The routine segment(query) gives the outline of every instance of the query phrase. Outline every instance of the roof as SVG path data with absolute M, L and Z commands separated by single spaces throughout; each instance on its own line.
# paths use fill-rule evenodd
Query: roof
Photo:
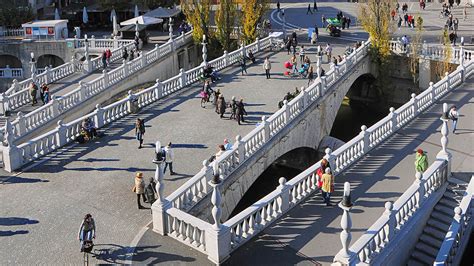
M 136 25 L 127 25 L 122 27 L 118 30 L 122 32 L 125 31 L 135 31 L 135 29 Z M 139 31 L 141 31 L 147 28 L 145 27 L 147 26 L 139 24 L 138 27 Z
M 55 26 L 59 24 L 63 24 L 68 22 L 68 20 L 66 19 L 62 19 L 58 20 L 44 20 L 34 21 L 22 24 L 22 27 L 50 27 Z
M 146 13 L 145 14 L 144 16 L 159 18 L 166 18 L 173 17 L 177 15 L 182 11 L 176 8 L 164 8 L 160 7 Z

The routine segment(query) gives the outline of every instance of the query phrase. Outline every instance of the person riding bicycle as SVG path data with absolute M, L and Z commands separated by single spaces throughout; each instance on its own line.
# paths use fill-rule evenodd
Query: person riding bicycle
M 91 243 L 93 238 L 94 240 L 96 236 L 96 231 L 95 222 L 91 215 L 92 214 L 86 214 L 81 224 L 78 235 L 78 240 L 80 240 L 81 244 L 81 252 L 84 252 L 86 243 Z

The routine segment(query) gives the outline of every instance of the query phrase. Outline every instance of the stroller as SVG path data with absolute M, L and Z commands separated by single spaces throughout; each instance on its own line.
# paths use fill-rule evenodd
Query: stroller
M 308 72 L 309 67 L 310 66 L 306 63 L 302 65 L 300 69 L 298 69 L 299 76 L 303 78 L 305 78 Z

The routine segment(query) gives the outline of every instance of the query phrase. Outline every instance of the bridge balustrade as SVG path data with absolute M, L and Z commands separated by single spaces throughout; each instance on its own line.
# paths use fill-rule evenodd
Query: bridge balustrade
M 469 184 L 459 206 L 454 209 L 455 215 L 437 255 L 434 265 L 460 265 L 461 256 L 458 254 L 462 254 L 466 247 L 470 236 L 470 232 L 472 232 L 473 222 L 473 218 L 474 198 L 473 200 L 474 192 L 474 177 L 471 177 Z
M 89 82 L 79 82 L 78 88 L 59 97 L 55 98 L 60 110 L 56 112 L 49 112 L 55 103 L 53 101 L 23 116 L 20 116 L 12 122 L 13 128 L 22 128 L 26 130 L 15 130 L 13 133 L 13 139 L 17 139 L 31 132 L 35 129 L 49 122 L 55 118 L 60 114 L 65 112 L 79 105 L 88 99 L 109 88 L 131 75 L 138 72 L 141 69 L 154 62 L 145 60 L 146 56 L 142 55 L 132 61 L 126 62 L 121 66 L 113 70 L 109 73 L 103 70 L 103 75 Z M 9 106 L 13 106 L 17 108 L 31 101 L 28 88 L 10 95 L 12 97 L 6 96 L 7 100 Z M 151 57 L 158 59 L 173 51 L 170 42 L 160 46 L 161 57 Z M 179 45 L 186 43 L 185 39 L 190 39 L 192 35 L 188 34 L 180 36 Z M 68 69 L 73 70 L 72 62 L 61 66 L 62 70 Z M 156 54 L 156 48 L 147 54 Z M 45 118 L 38 120 L 37 117 L 39 116 Z M 31 126 L 22 126 L 28 124 Z M 100 58 L 96 61 L 99 62 Z M 166 53 L 163 51 L 169 51 Z
M 4 149 L 4 160 L 5 170 L 10 171 L 17 169 L 23 165 L 49 153 L 57 148 L 65 145 L 79 135 L 79 130 L 70 130 L 70 128 L 78 128 L 82 122 L 86 117 L 90 117 L 94 120 L 97 127 L 101 127 L 133 112 L 133 102 L 138 100 L 139 107 L 145 106 L 186 87 L 189 83 L 185 78 L 189 76 L 194 77 L 199 73 L 202 73 L 203 65 L 185 72 L 183 69 L 178 75 L 163 82 L 157 81 L 157 83 L 149 88 L 134 94 L 130 92 L 128 97 L 103 108 L 97 106 L 96 110 L 92 113 L 65 124 L 60 123 L 57 128 L 22 144 L 17 146 L 13 143 L 15 136 L 20 136 L 35 129 L 58 116 L 60 114 L 79 104 L 98 91 L 103 89 L 104 81 L 103 77 L 91 82 L 92 86 L 86 83 L 79 83 L 79 88 L 69 93 L 62 97 L 54 97 L 51 102 L 40 108 L 24 116 L 21 113 L 18 118 L 13 123 L 7 122 L 5 132 L 5 139 L 9 147 Z M 215 64 L 218 70 L 222 69 L 224 65 L 220 63 L 224 61 L 233 62 L 228 58 L 231 53 L 210 61 L 209 64 Z M 252 47 L 256 45 L 262 49 L 269 47 L 271 37 L 267 37 L 262 40 L 257 40 L 255 44 L 251 44 L 246 47 Z M 126 62 L 122 67 L 126 74 L 130 62 Z M 69 136 L 65 137 L 66 132 L 75 132 L 75 136 Z M 190 35 L 184 35 L 180 38 L 190 38 Z M 184 44 L 184 41 L 178 40 L 176 43 Z M 242 48 L 235 52 L 241 53 Z M 45 145 L 51 145 L 46 148 Z M 169 42 L 166 46 L 170 46 Z

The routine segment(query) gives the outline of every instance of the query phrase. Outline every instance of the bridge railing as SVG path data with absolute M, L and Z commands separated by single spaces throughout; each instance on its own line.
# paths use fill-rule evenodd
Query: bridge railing
M 101 127 L 122 117 L 133 112 L 135 108 L 135 103 L 138 102 L 138 107 L 144 106 L 184 88 L 192 83 L 187 77 L 192 78 L 196 82 L 198 73 L 202 73 L 203 65 L 187 71 L 181 70 L 178 75 L 163 82 L 157 80 L 157 84 L 135 94 L 129 92 L 128 97 L 103 108 L 97 107 L 95 111 L 70 123 L 60 124 L 57 128 L 18 146 L 14 144 L 14 139 L 50 121 L 62 113 L 79 104 L 99 91 L 104 89 L 105 85 L 111 82 L 108 73 L 104 73 L 103 78 L 97 79 L 86 85 L 80 82 L 79 88 L 61 97 L 53 97 L 50 103 L 24 116 L 21 113 L 13 123 L 7 122 L 4 138 L 10 148 L 3 150 L 4 157 L 4 170 L 11 171 L 17 169 L 25 164 L 43 156 L 56 149 L 65 145 L 79 135 L 79 130 L 71 130 L 71 128 L 77 129 L 79 122 L 88 117 L 93 117 L 96 127 Z M 136 59 L 123 65 L 122 70 L 116 69 L 117 73 L 111 75 L 113 84 L 124 78 L 129 71 L 129 66 L 135 62 L 144 62 L 147 57 L 143 55 Z M 221 62 L 232 62 L 228 58 L 230 54 L 225 53 L 222 57 L 212 60 L 210 64 L 216 63 L 219 69 L 225 66 Z M 266 48 L 271 44 L 266 40 L 272 37 L 267 37 L 257 42 L 268 46 L 259 45 L 260 49 Z M 65 132 L 74 132 L 74 136 L 64 137 Z M 156 53 L 163 50 L 158 47 L 148 53 Z M 175 45 L 181 45 L 187 42 L 178 39 Z M 191 38 L 190 34 L 180 38 Z M 165 48 L 169 50 L 170 44 L 166 44 Z M 63 129 L 58 131 L 59 127 Z
M 454 215 L 453 220 L 450 226 L 442 244 L 439 250 L 435 261 L 432 265 L 459 265 L 461 258 L 460 254 L 462 254 L 466 247 L 471 235 L 473 224 L 474 224 L 472 214 L 473 216 L 474 202 L 474 176 L 473 176 L 458 207 L 454 209 L 455 214 Z
M 1 29 L 0 32 L 0 37 L 20 36 L 24 36 L 25 35 L 24 30 L 23 28 L 7 28 L 5 29 Z
M 67 62 L 61 65 L 51 69 L 47 67 L 33 79 L 31 78 L 18 82 L 14 79 L 12 86 L 0 98 L 0 114 L 4 114 L 7 111 L 12 111 L 31 102 L 31 98 L 29 94 L 29 89 L 30 83 L 34 80 L 37 85 L 44 83 L 49 84 L 70 76 L 75 73 L 84 71 L 84 67 L 83 63 L 73 57 L 70 62 Z M 111 62 L 114 62 L 121 58 L 123 46 L 129 49 L 134 45 L 133 40 L 110 40 L 106 39 L 104 40 L 98 39 L 100 40 L 90 41 L 90 44 L 96 47 L 96 44 L 109 43 L 113 44 L 110 48 L 116 47 L 112 52 Z M 91 67 L 88 71 L 94 71 L 102 67 L 101 56 L 90 60 Z M 109 45 L 102 45 L 98 48 L 109 48 Z M 83 43 L 83 40 L 76 39 L 75 42 Z
M 109 72 L 104 71 L 101 76 L 89 82 L 84 82 L 80 81 L 78 88 L 62 96 L 53 98 L 51 102 L 25 115 L 20 115 L 12 122 L 13 130 L 13 139 L 17 139 L 31 132 L 37 128 L 51 121 L 61 114 L 79 105 L 88 99 L 109 88 L 128 77 L 130 75 L 136 73 L 141 69 L 151 64 L 158 59 L 172 52 L 170 41 L 162 46 L 157 46 L 152 50 L 131 61 L 125 63 L 121 66 Z M 8 105 L 17 108 L 31 101 L 28 89 L 13 94 L 7 98 Z M 60 66 L 63 71 L 69 70 L 71 73 L 74 69 L 73 62 Z M 184 39 L 190 39 L 191 34 L 180 36 L 176 44 L 180 46 L 184 43 Z M 160 57 L 152 56 L 145 56 L 148 54 L 157 54 L 157 50 L 169 52 L 165 53 L 161 53 Z M 118 48 L 115 53 L 120 55 L 120 48 Z M 154 61 L 147 61 L 147 58 L 154 58 Z M 115 57 L 116 61 L 119 57 L 117 54 Z M 92 60 L 100 63 L 100 57 L 99 60 Z
M 423 174 L 417 173 L 415 182 L 407 189 L 393 205 L 388 201 L 385 206 L 386 210 L 382 216 L 349 248 L 352 255 L 349 261 L 349 265 L 355 265 L 361 263 L 365 264 L 370 263 L 374 256 L 390 243 L 390 242 L 404 227 L 417 212 L 418 210 L 423 208 L 423 203 L 429 199 L 431 195 L 447 181 L 448 175 L 448 163 L 444 160 L 437 159 Z

